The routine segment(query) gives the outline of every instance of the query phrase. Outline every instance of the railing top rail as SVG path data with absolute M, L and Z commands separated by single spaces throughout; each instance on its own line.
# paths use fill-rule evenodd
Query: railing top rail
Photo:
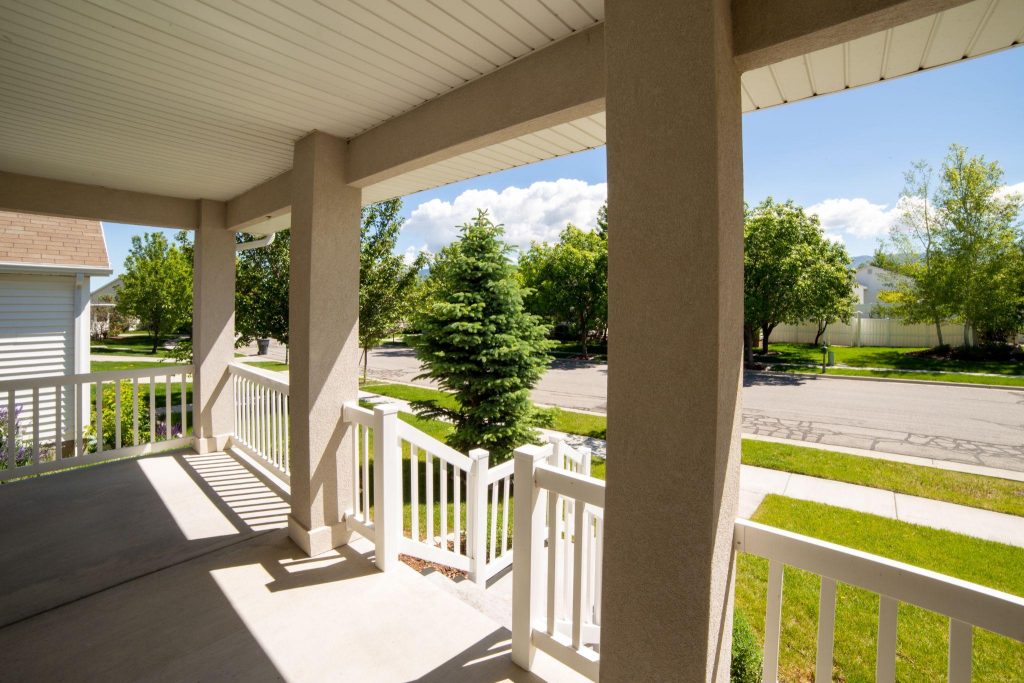
M 736 520 L 733 544 L 737 550 L 773 560 L 924 608 L 1024 642 L 1024 598 L 882 557 L 745 520 Z
M 598 508 L 603 508 L 605 503 L 605 482 L 596 478 L 556 468 L 546 463 L 537 463 L 535 471 L 535 481 L 537 485 L 548 490 Z
M 488 469 L 486 483 L 490 484 L 502 479 L 514 473 L 514 459 L 511 459 Z
M 354 422 L 369 427 L 373 427 L 373 411 L 360 406 L 357 401 L 345 402 L 343 413 L 343 419 L 348 422 Z
M 228 370 L 230 374 L 244 377 L 258 383 L 273 389 L 285 395 L 289 395 L 289 383 L 287 378 L 283 378 L 279 373 L 276 373 L 256 367 L 251 367 L 245 364 L 234 362 L 228 365 Z
M 454 465 L 465 471 L 469 471 L 473 465 L 473 460 L 431 436 L 419 430 L 406 422 L 398 421 L 398 432 L 399 438 L 407 441 L 421 449 Z
M 0 381 L 0 392 L 60 386 L 79 383 L 106 382 L 128 379 L 185 374 L 190 374 L 194 372 L 194 365 L 167 364 L 152 367 L 73 374 L 69 375 L 54 375 L 39 377 Z

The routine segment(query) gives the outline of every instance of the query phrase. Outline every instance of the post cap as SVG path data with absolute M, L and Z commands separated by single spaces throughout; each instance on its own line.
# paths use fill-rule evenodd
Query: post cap
M 476 460 L 485 460 L 489 458 L 489 452 L 485 449 L 479 448 L 469 450 L 468 455 L 471 459 Z
M 396 414 L 396 413 L 400 412 L 400 404 L 389 402 L 387 403 L 377 404 L 372 407 L 375 414 L 386 415 Z

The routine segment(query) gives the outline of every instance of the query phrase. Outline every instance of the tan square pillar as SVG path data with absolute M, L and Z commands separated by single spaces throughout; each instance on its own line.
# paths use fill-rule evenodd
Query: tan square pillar
M 192 342 L 195 371 L 193 381 L 193 416 L 194 448 L 201 453 L 223 450 L 234 427 L 233 401 L 227 367 L 234 357 L 235 235 L 225 228 L 225 206 L 222 202 L 199 200 L 199 218 L 194 247 L 193 320 Z
M 738 421 L 742 346 L 742 170 L 740 81 L 732 56 L 729 0 L 610 0 L 606 3 L 607 137 L 609 195 L 609 451 L 601 647 L 601 681 L 728 681 L 731 642 L 732 538 L 738 491 L 739 459 Z
M 289 295 L 291 486 L 291 514 L 288 525 L 292 539 L 310 555 L 317 555 L 348 542 L 343 513 L 351 507 L 352 435 L 342 420 L 343 403 L 358 398 L 358 299 L 361 191 L 344 183 L 345 141 L 315 131 L 296 143 L 294 155 Z

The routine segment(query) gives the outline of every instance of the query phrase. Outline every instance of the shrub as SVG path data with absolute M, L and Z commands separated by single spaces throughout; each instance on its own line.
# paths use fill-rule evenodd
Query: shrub
M 15 404 L 14 425 L 14 434 L 8 434 L 8 409 L 6 405 L 0 407 L 0 469 L 8 469 L 8 439 L 14 438 L 15 448 L 15 459 L 17 466 L 22 466 L 28 463 L 31 452 L 30 446 L 19 436 L 20 422 L 20 415 L 23 407 L 19 404 Z
M 730 682 L 735 683 L 762 683 L 762 653 L 756 637 L 742 610 L 737 609 L 734 613 L 733 626 L 733 637 L 731 659 Z

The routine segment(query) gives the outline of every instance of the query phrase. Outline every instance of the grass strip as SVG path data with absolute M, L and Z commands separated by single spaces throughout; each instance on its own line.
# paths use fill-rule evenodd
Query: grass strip
M 1017 595 L 1024 595 L 1023 549 L 845 509 L 769 495 L 754 515 L 755 521 L 921 567 Z M 789 567 L 785 568 L 779 680 L 813 680 L 820 577 Z M 833 680 L 874 681 L 878 604 L 878 595 L 840 583 L 837 595 Z M 896 680 L 930 681 L 945 680 L 948 648 L 948 618 L 910 605 L 899 605 Z M 975 628 L 973 657 L 974 681 L 1005 681 L 1024 669 L 1024 644 Z M 768 561 L 742 553 L 737 560 L 736 606 L 743 610 L 759 639 L 763 644 Z

